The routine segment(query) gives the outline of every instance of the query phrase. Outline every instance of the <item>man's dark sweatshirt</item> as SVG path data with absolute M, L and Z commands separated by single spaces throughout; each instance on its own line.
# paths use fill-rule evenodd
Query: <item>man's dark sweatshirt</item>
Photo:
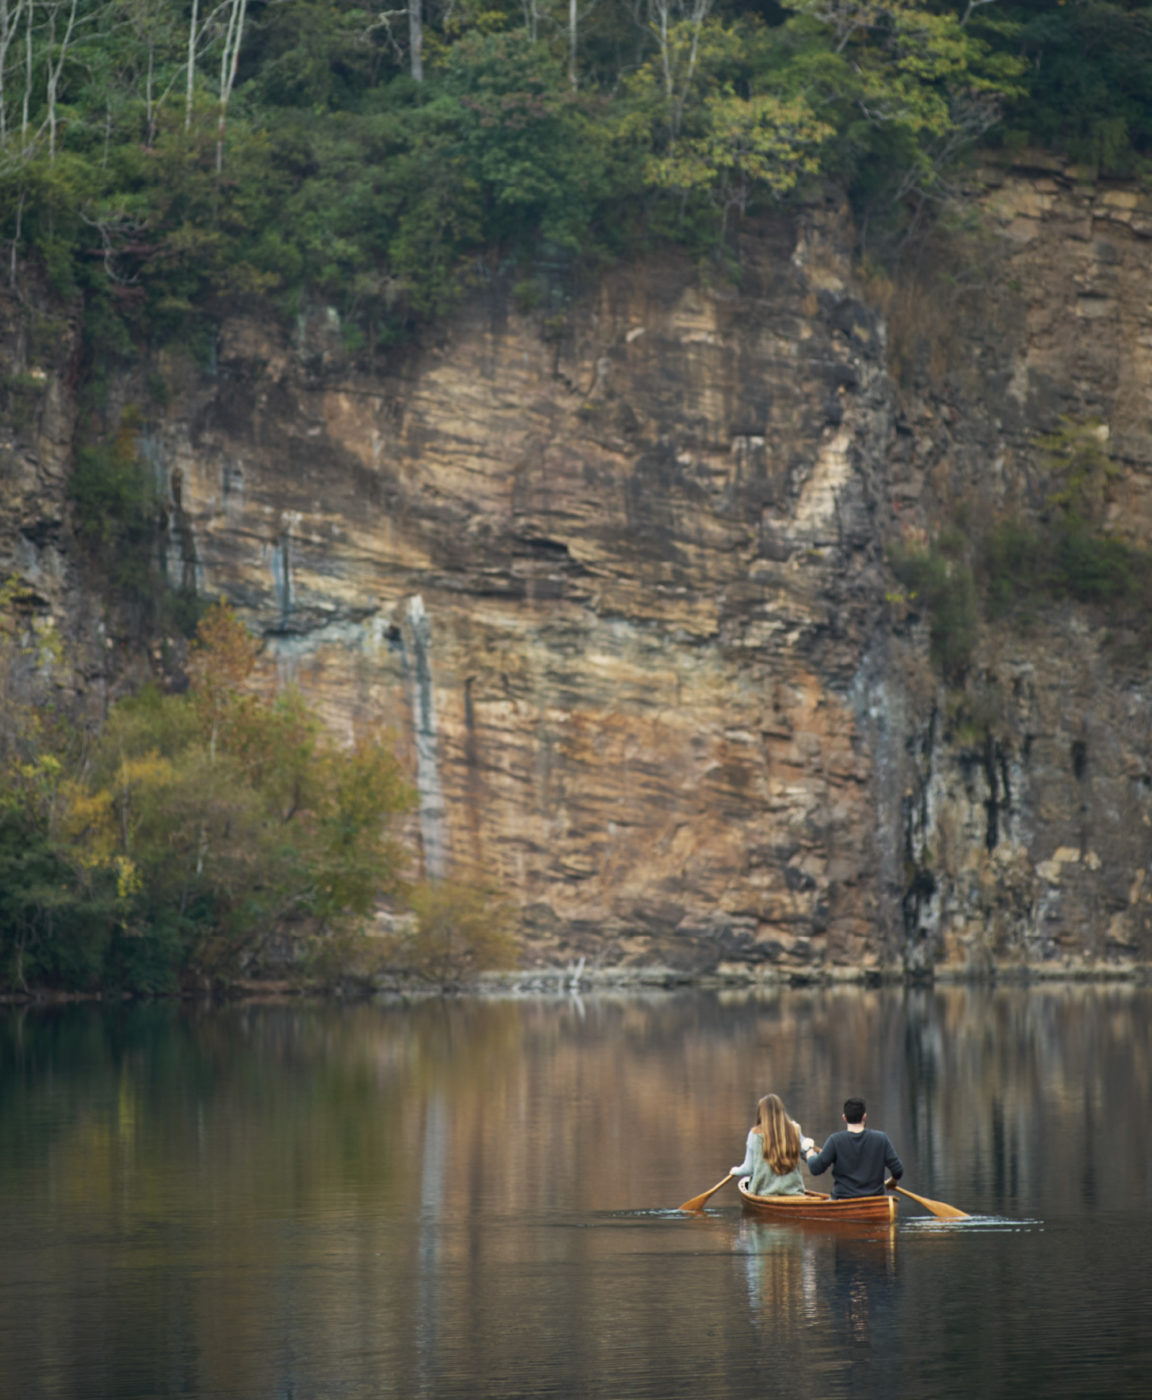
M 866 1128 L 860 1132 L 840 1131 L 830 1136 L 818 1154 L 808 1157 L 807 1166 L 812 1175 L 820 1175 L 831 1166 L 834 1180 L 833 1199 L 883 1194 L 885 1178 L 889 1175 L 897 1180 L 903 1176 L 903 1167 L 889 1139 L 883 1132 Z

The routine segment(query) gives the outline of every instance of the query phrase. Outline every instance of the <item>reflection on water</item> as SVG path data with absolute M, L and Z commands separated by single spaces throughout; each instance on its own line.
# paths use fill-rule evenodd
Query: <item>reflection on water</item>
M 798 1226 L 745 1219 L 740 1224 L 735 1247 L 743 1253 L 752 1321 L 773 1337 L 818 1323 L 837 1331 L 853 1346 L 873 1347 L 873 1314 L 878 1311 L 890 1316 L 897 1286 L 897 1223 L 867 1226 L 837 1224 Z M 851 1365 L 851 1357 L 843 1356 L 844 1365 Z
M 1015 1219 L 993 1216 L 974 1215 L 961 1219 L 941 1219 L 930 1217 L 919 1217 L 907 1221 L 903 1227 L 904 1234 L 945 1235 L 960 1232 L 1006 1232 L 1017 1233 L 1043 1229 L 1043 1222 L 1039 1220 Z
M 79 1007 L 0 1014 L 0 1400 L 18 1396 L 641 1396 L 757 1396 L 782 1367 L 794 1395 L 1139 1395 L 1152 1351 L 1144 1321 L 1152 1296 L 1144 1260 L 1151 1194 L 1152 992 L 1131 987 L 1047 989 L 793 992 L 775 997 L 686 995 L 633 999 L 426 1002 L 413 1006 Z M 774 1089 L 817 1138 L 835 1129 L 846 1093 L 867 1097 L 870 1121 L 893 1137 L 911 1189 L 973 1212 L 972 1220 L 938 1221 L 903 1200 L 897 1226 L 797 1225 L 744 1218 L 730 1186 L 698 1217 L 681 1217 L 674 1204 L 712 1184 L 740 1154 L 758 1096 Z

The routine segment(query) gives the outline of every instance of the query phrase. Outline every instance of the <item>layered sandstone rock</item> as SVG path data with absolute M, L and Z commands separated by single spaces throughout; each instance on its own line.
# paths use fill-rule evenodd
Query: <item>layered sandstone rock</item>
M 1152 850 L 1152 758 L 1148 752 L 1152 700 L 1146 627 L 1100 608 L 1052 600 L 1024 622 L 982 630 L 966 692 L 962 697 L 933 688 L 906 734 L 913 771 L 905 774 L 906 962 L 973 970 L 1027 965 L 1035 971 L 1132 968 L 1152 960 L 1146 871 Z M 1048 158 L 1024 155 L 1014 166 L 984 170 L 987 224 L 970 290 L 943 320 L 952 338 L 935 373 L 915 374 L 902 392 L 891 462 L 897 528 L 906 535 L 958 520 L 973 528 L 994 519 L 1028 519 L 1043 511 L 1054 485 L 1039 438 L 1064 424 L 1092 425 L 1116 467 L 1104 509 L 1105 528 L 1136 546 L 1152 545 L 1152 278 L 1149 273 L 1152 199 L 1127 187 L 1086 180 L 1083 172 Z
M 802 239 L 783 222 L 746 241 L 742 287 L 704 286 L 690 264 L 670 258 L 618 270 L 570 304 L 562 321 L 517 313 L 505 286 L 477 297 L 437 349 L 414 355 L 390 375 L 352 373 L 319 323 L 290 342 L 265 319 L 237 317 L 224 328 L 215 376 L 169 376 L 175 391 L 146 448 L 170 485 L 170 571 L 237 602 L 266 638 L 268 671 L 300 683 L 341 733 L 381 722 L 394 726 L 421 793 L 420 843 L 426 869 L 494 877 L 518 902 L 538 956 L 708 963 L 732 957 L 802 968 L 815 964 L 874 965 L 897 950 L 876 928 L 881 909 L 871 756 L 857 726 L 852 689 L 862 655 L 883 625 L 881 534 L 876 520 L 890 412 L 881 323 L 849 288 L 840 211 L 810 218 Z
M 102 605 L 91 589 L 73 527 L 69 480 L 74 460 L 77 408 L 74 396 L 80 327 L 44 290 L 27 284 L 19 298 L 8 286 L 0 290 L 0 584 L 4 602 L 0 624 L 7 643 L 0 665 L 0 704 L 9 720 L 17 710 L 59 706 L 60 712 L 80 710 L 93 723 L 100 722 L 105 708 L 114 641 L 104 625 Z

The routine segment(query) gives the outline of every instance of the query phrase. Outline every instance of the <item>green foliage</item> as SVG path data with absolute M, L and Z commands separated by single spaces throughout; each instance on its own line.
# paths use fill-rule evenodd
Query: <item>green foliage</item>
M 46 379 L 30 374 L 10 375 L 0 382 L 0 400 L 3 404 L 6 419 L 17 434 L 27 433 L 33 426 L 37 412 L 43 401 L 46 385 Z
M 163 529 L 169 522 L 169 507 L 158 488 L 154 469 L 143 459 L 138 442 L 142 419 L 140 410 L 132 405 L 123 411 L 116 433 L 102 436 L 98 431 L 99 415 L 93 411 L 88 415 L 88 439 L 76 448 L 69 484 L 77 530 L 122 620 L 145 632 L 193 636 L 207 606 L 191 582 L 169 578 L 161 546 Z
M 431 881 L 410 891 L 409 900 L 414 916 L 414 926 L 397 937 L 393 956 L 405 970 L 437 983 L 460 981 L 478 972 L 510 966 L 514 952 L 510 913 L 493 889 L 474 886 L 448 880 Z
M 647 186 L 689 199 L 703 197 L 720 211 L 722 228 L 733 213 L 743 213 L 756 198 L 779 201 L 820 168 L 820 149 L 833 134 L 833 126 L 819 119 L 804 95 L 755 90 L 754 66 L 748 56 L 766 41 L 762 28 L 753 22 L 733 25 L 711 20 L 698 24 L 686 19 L 670 28 L 665 45 L 629 83 L 633 110 L 629 127 L 641 135 L 649 153 L 643 170 Z
M 817 148 L 832 128 L 817 120 L 802 98 L 788 101 L 766 94 L 745 99 L 728 93 L 709 97 L 700 113 L 700 135 L 681 138 L 672 152 L 654 160 L 649 167 L 648 181 L 655 186 L 686 192 L 713 191 L 724 210 L 746 210 L 752 190 L 759 187 L 767 194 L 779 197 L 793 190 L 802 178 L 818 171 Z
M 482 237 L 490 246 L 513 244 L 531 229 L 553 244 L 578 248 L 585 238 L 589 216 L 605 193 L 606 133 L 591 119 L 585 103 L 567 89 L 558 63 L 542 46 L 529 44 L 519 33 L 468 34 L 445 54 L 440 69 L 444 91 L 449 99 L 441 112 L 428 112 L 432 126 L 481 193 L 483 210 Z
M 569 35 L 567 8 L 472 3 L 425 13 L 425 80 L 410 77 L 402 24 L 324 0 L 289 0 L 250 14 L 233 93 L 220 90 L 221 24 L 210 24 L 186 101 L 187 13 L 165 0 L 138 0 L 111 25 L 99 0 L 81 0 L 66 51 L 43 24 L 0 90 L 0 235 L 17 260 L 37 260 L 61 291 L 84 294 L 102 342 L 188 333 L 188 322 L 213 317 L 221 299 L 252 292 L 328 301 L 353 325 L 348 343 L 370 349 L 445 311 L 481 271 L 511 257 L 527 263 L 540 240 L 588 259 L 617 254 L 647 235 L 715 242 L 746 209 L 794 197 L 816 173 L 847 184 L 873 240 L 884 226 L 897 233 L 953 188 L 951 177 L 967 148 L 996 129 L 1004 105 L 1020 138 L 1065 143 L 1103 169 L 1136 169 L 1152 134 L 1152 105 L 1145 76 L 1152 58 L 1152 13 L 1146 0 L 1052 6 L 1043 0 L 972 6 L 933 0 L 800 0 L 788 10 L 744 5 L 653 7 L 645 18 L 627 4 L 592 7 Z
M 911 611 L 927 610 L 932 658 L 950 685 L 962 682 L 969 668 L 979 622 L 978 601 L 972 573 L 967 564 L 951 558 L 937 547 L 910 547 L 890 550 L 889 561 L 894 573 L 906 590 L 906 601 Z
M 1107 451 L 1108 429 L 1097 420 L 1078 421 L 1063 416 L 1056 431 L 1038 438 L 1043 465 L 1053 485 L 1045 503 L 1057 511 L 1064 524 L 1072 529 L 1100 525 L 1110 483 L 1120 474 Z
M 256 644 L 226 607 L 215 606 L 200 624 L 191 686 L 184 696 L 149 689 L 112 707 L 103 733 L 81 746 L 58 741 L 26 714 L 19 730 L 9 727 L 10 755 L 0 779 L 0 978 L 8 986 L 119 987 L 136 992 L 172 991 L 186 980 L 224 982 L 257 965 L 270 937 L 306 946 L 338 934 L 369 913 L 379 895 L 396 889 L 402 853 L 388 830 L 390 819 L 407 809 L 412 799 L 384 735 L 364 735 L 349 750 L 333 745 L 299 695 L 291 690 L 269 700 L 249 689 Z
M 823 155 L 822 168 L 848 187 L 871 244 L 902 235 L 921 213 L 952 193 L 954 175 L 966 152 L 995 125 L 1003 96 L 1019 91 L 1023 66 L 1018 57 L 988 42 L 979 22 L 966 23 L 954 7 L 944 4 L 914 4 L 904 0 L 800 0 L 784 27 L 771 67 L 771 80 L 789 94 L 803 94 L 818 118 L 834 129 Z
M 377 895 L 390 887 L 400 854 L 386 834 L 387 818 L 407 807 L 410 796 L 383 736 L 366 736 L 349 750 L 337 749 L 323 734 L 318 720 L 293 690 L 267 700 L 246 688 L 255 660 L 254 641 L 227 609 L 217 604 L 200 623 L 191 686 L 186 696 L 163 696 L 150 691 L 116 708 L 91 761 L 91 779 L 73 801 L 70 820 L 87 858 L 97 868 L 117 867 L 125 900 L 123 928 L 147 933 L 165 927 L 181 945 L 186 965 L 206 977 L 228 977 L 254 955 L 266 934 L 293 928 L 311 937 L 348 917 L 366 915 Z
M 979 565 L 991 617 L 1003 617 L 1014 609 L 1032 610 L 1046 599 L 1065 597 L 1086 603 L 1118 604 L 1143 597 L 1152 578 L 1152 554 L 1077 522 L 1059 518 L 1045 525 L 1029 527 L 1017 522 L 1005 522 L 991 528 L 981 541 Z
M 159 504 L 153 480 L 135 449 L 139 414 L 129 409 L 123 416 L 117 432 L 111 440 L 97 440 L 77 449 L 69 487 L 76 512 L 77 529 L 114 592 L 129 604 L 150 609 L 159 595 L 156 563 L 157 515 Z
M 158 626 L 163 633 L 173 632 L 187 638 L 194 637 L 209 604 L 206 599 L 189 586 L 165 589 L 158 597 Z
M 42 268 L 56 292 L 65 297 L 76 293 L 82 274 L 78 265 L 78 253 L 88 240 L 82 210 L 101 185 L 100 175 L 81 151 L 63 150 L 52 157 L 39 142 L 18 155 L 11 153 L 12 141 L 0 142 L 0 237 L 7 249 L 13 241 L 21 254 Z
M 0 986 L 22 990 L 45 985 L 84 990 L 98 987 L 107 946 L 112 893 L 106 881 L 86 882 L 59 850 L 46 819 L 10 776 L 0 795 Z
M 1054 585 L 1051 569 L 1050 552 L 1041 531 L 1016 519 L 995 524 L 985 535 L 980 544 L 980 572 L 983 580 L 988 613 L 994 620 L 1003 617 L 1018 603 L 1028 597 L 1050 595 Z
M 114 885 L 105 879 L 91 879 L 63 854 L 58 836 L 69 737 L 45 697 L 52 693 L 61 656 L 60 642 L 50 624 L 35 612 L 35 599 L 12 577 L 0 587 L 0 986 L 23 988 L 40 985 L 94 986 L 103 954 L 103 931 L 114 894 Z
M 527 277 L 541 242 L 586 261 L 630 250 L 642 239 L 673 234 L 699 248 L 715 244 L 743 211 L 796 196 L 816 173 L 846 181 L 871 219 L 908 220 L 918 201 L 936 196 L 965 149 L 987 128 L 1003 98 L 1020 98 L 1020 62 L 1012 46 L 1019 26 L 929 0 L 804 0 L 788 11 L 736 4 L 717 12 L 676 3 L 642 12 L 618 2 L 581 10 L 573 36 L 566 7 L 470 3 L 424 12 L 424 81 L 411 77 L 400 13 L 341 8 L 330 0 L 291 0 L 249 12 L 233 88 L 220 65 L 228 5 L 210 16 L 186 96 L 189 13 L 165 0 L 137 0 L 113 18 L 101 0 L 80 0 L 66 50 L 35 25 L 29 65 L 9 63 L 0 95 L 0 235 L 16 260 L 39 261 L 61 290 L 84 295 L 91 334 L 124 353 L 143 337 L 189 336 L 237 294 L 273 294 L 289 309 L 320 300 L 341 313 L 350 347 L 368 351 L 445 312 L 470 284 L 513 261 Z
M 1103 169 L 1137 169 L 1152 134 L 1152 107 L 1146 79 L 1152 47 L 1149 0 L 1092 0 L 1055 7 L 1043 0 L 975 6 L 936 0 L 798 0 L 792 8 L 671 4 L 641 12 L 620 2 L 582 10 L 572 36 L 567 8 L 470 2 L 424 13 L 424 82 L 409 75 L 404 22 L 326 0 L 290 0 L 249 13 L 233 90 L 221 87 L 222 10 L 207 24 L 187 100 L 188 13 L 168 0 L 138 0 L 112 15 L 101 0 L 80 0 L 68 39 L 46 22 L 31 27 L 31 48 L 6 65 L 0 96 L 0 236 L 16 262 L 36 260 L 62 292 L 83 294 L 102 346 L 189 331 L 189 322 L 212 317 L 223 299 L 254 291 L 284 296 L 286 306 L 323 298 L 353 324 L 348 343 L 370 349 L 445 311 L 478 274 L 510 257 L 527 262 L 540 239 L 588 259 L 619 253 L 646 235 L 715 242 L 744 210 L 793 197 L 816 172 L 845 182 L 869 228 L 901 229 L 946 192 L 964 151 L 995 128 L 1004 104 L 1020 138 L 1065 143 Z
M 1003 519 L 974 532 L 947 525 L 930 545 L 891 549 L 888 562 L 907 592 L 898 601 L 911 612 L 928 612 L 933 659 L 951 685 L 965 679 L 982 616 L 990 621 L 1028 624 L 1043 607 L 1058 599 L 1099 607 L 1111 623 L 1123 623 L 1126 630 L 1146 633 L 1152 613 L 1152 551 L 1120 539 L 1105 528 L 1109 486 L 1119 472 L 1107 449 L 1107 434 L 1097 421 L 1065 419 L 1054 431 L 1035 440 L 1045 487 L 1042 506 L 1034 519 Z
M 1011 102 L 1005 117 L 1006 130 L 1033 144 L 1055 148 L 1103 174 L 1130 175 L 1145 170 L 1152 151 L 1152 94 L 1147 77 L 1152 68 L 1152 5 L 1146 0 L 1081 0 L 1077 3 L 1053 4 L 1048 0 L 1017 0 L 1005 7 L 1004 18 L 1014 27 L 1000 42 L 1016 45 L 1027 63 L 1027 91 Z
M 1030 606 L 1044 596 L 1067 597 L 1083 602 L 1114 604 L 1137 598 L 1146 590 L 1152 567 L 1152 555 L 1106 532 L 1104 522 L 1110 487 L 1120 472 L 1107 450 L 1108 431 L 1096 420 L 1075 420 L 1064 417 L 1053 432 L 1039 437 L 1036 442 L 1046 485 L 1044 509 L 1037 525 L 1005 521 L 988 530 L 981 544 L 981 567 L 991 611 L 1001 614 L 1014 606 Z
M 1138 552 L 1113 537 L 1098 534 L 1079 526 L 1072 526 L 1059 534 L 1057 558 L 1061 583 L 1073 597 L 1086 602 L 1105 602 L 1127 597 L 1133 592 L 1136 581 L 1140 575 L 1147 576 L 1148 569 L 1146 552 Z

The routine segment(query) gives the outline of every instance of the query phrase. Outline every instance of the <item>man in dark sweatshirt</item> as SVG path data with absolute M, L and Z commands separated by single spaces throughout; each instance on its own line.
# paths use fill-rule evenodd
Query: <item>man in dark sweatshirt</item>
M 866 1127 L 866 1107 L 863 1099 L 849 1098 L 843 1105 L 844 1130 L 834 1133 L 819 1151 L 807 1155 L 806 1163 L 811 1174 L 817 1177 L 831 1166 L 834 1182 L 832 1197 L 836 1199 L 883 1194 L 886 1174 L 890 1175 L 894 1183 L 903 1176 L 903 1167 L 887 1135 Z

